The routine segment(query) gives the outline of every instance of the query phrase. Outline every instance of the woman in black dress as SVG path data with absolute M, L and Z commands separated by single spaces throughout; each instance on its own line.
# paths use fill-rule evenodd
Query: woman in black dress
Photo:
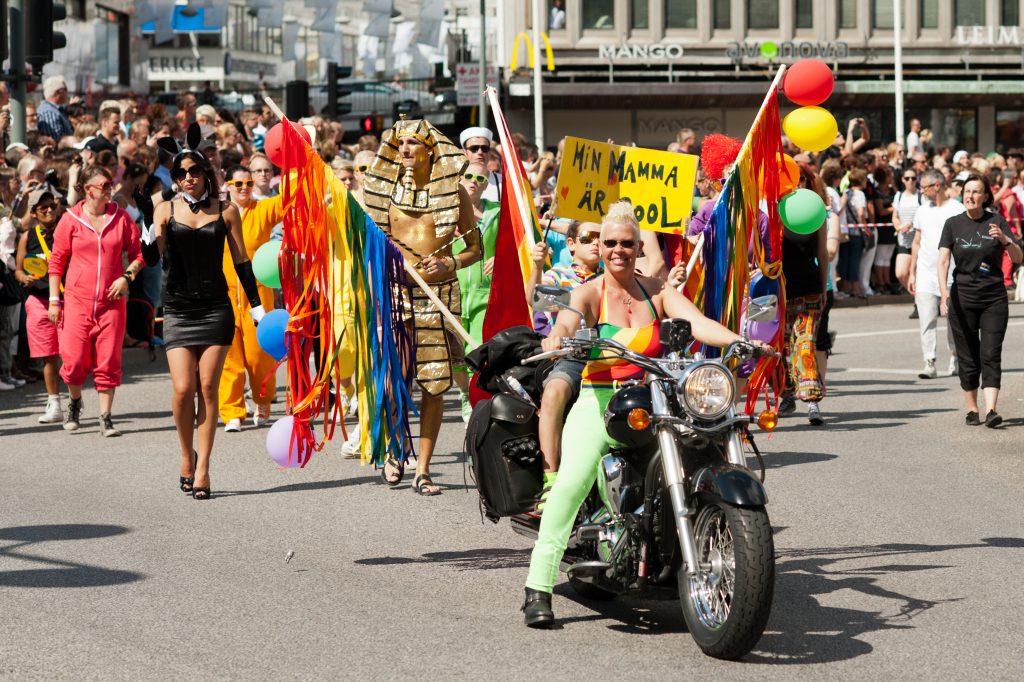
M 230 249 L 238 278 L 252 307 L 250 313 L 257 324 L 263 315 L 256 282 L 244 245 L 239 211 L 232 203 L 220 201 L 216 177 L 206 158 L 194 148 L 199 142 L 198 126 L 189 128 L 189 147 L 175 156 L 170 174 L 181 190 L 174 198 L 158 205 L 153 214 L 153 240 L 146 252 L 148 264 L 163 256 L 170 261 L 164 293 L 164 336 L 173 388 L 173 412 L 181 448 L 181 490 L 198 499 L 210 499 L 209 462 L 216 430 L 219 382 L 226 355 L 233 338 L 235 323 L 223 270 L 225 241 Z M 194 425 L 199 427 L 195 451 L 193 447 Z M 200 397 L 197 410 L 194 401 L 197 392 Z
M 941 312 L 948 315 L 959 365 L 959 377 L 968 410 L 965 421 L 968 426 L 981 424 L 977 399 L 979 385 L 983 387 L 988 412 L 983 422 L 992 429 L 1002 423 L 1002 419 L 996 410 L 1001 382 L 1001 352 L 1008 321 L 1008 298 L 1003 282 L 1002 263 L 1004 251 L 1014 263 L 1020 264 L 1024 254 L 1003 217 L 986 209 L 993 203 L 993 195 L 986 179 L 973 173 L 964 182 L 962 198 L 966 212 L 949 218 L 944 225 L 939 244 L 938 271 Z M 946 287 L 951 256 L 955 263 L 952 287 Z

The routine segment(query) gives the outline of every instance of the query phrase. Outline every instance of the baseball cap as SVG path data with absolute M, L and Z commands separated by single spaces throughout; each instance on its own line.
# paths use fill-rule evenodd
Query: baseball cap
M 1019 148 L 1012 148 L 1008 150 L 1006 157 L 1011 157 L 1015 156 L 1017 157 L 1024 158 L 1024 151 Z
M 56 200 L 56 195 L 49 189 L 44 188 L 40 189 L 37 189 L 29 193 L 27 201 L 27 212 L 30 213 L 34 212 L 36 205 L 41 202 L 44 198 L 49 197 Z
M 956 175 L 952 181 L 962 184 L 970 177 L 971 173 L 967 171 L 962 171 Z
M 19 142 L 14 142 L 9 144 L 6 148 L 5 153 L 9 152 L 13 150 L 22 150 L 28 152 L 31 150 L 26 144 Z
M 86 149 L 89 145 L 95 138 L 95 136 L 88 136 L 82 140 L 78 143 L 73 145 L 74 148 L 80 150 Z
M 967 151 L 963 150 L 959 150 L 954 154 L 952 159 L 953 163 L 959 163 L 967 161 L 969 159 L 969 155 Z

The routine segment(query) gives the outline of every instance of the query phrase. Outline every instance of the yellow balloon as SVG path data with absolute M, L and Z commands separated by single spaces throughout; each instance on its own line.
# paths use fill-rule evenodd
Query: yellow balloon
M 833 115 L 826 110 L 816 106 L 806 106 L 795 110 L 786 116 L 783 121 L 783 128 L 786 134 L 795 145 L 808 152 L 819 152 L 824 150 L 832 144 L 838 134 L 838 125 Z

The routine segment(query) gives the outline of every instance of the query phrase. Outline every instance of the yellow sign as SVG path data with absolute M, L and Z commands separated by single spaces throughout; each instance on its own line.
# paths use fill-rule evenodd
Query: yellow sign
M 575 137 L 566 137 L 562 162 L 557 183 L 557 214 L 562 217 L 599 223 L 611 204 L 627 198 L 634 206 L 634 212 L 642 229 L 671 233 L 683 233 L 691 211 L 698 156 L 609 144 Z
M 535 53 L 531 38 L 527 32 L 521 32 L 516 38 L 511 55 L 510 66 L 513 71 L 517 70 L 519 65 L 518 56 L 521 41 L 525 41 L 527 56 L 527 64 L 528 68 L 534 68 L 535 62 Z M 553 53 L 547 33 L 541 32 L 540 35 L 545 47 L 547 66 L 547 71 L 554 71 L 555 67 Z

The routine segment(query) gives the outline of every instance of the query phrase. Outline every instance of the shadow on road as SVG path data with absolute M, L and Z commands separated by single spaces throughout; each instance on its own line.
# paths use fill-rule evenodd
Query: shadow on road
M 14 570 L 0 570 L 0 587 L 55 588 L 74 588 L 108 586 L 128 583 L 143 579 L 143 575 L 139 573 L 49 558 L 20 551 L 26 548 L 40 543 L 104 538 L 126 533 L 130 530 L 122 526 L 86 524 L 62 524 L 12 527 L 0 529 L 0 542 L 10 542 L 15 543 L 0 547 L 0 558 L 45 565 L 45 568 L 30 568 Z
M 352 563 L 369 566 L 389 566 L 411 564 L 444 564 L 461 571 L 474 570 L 515 569 L 528 569 L 531 549 L 490 548 L 488 549 L 476 549 L 458 552 L 430 552 L 414 558 L 406 557 L 381 557 L 358 559 Z
M 777 469 L 791 465 L 808 464 L 831 461 L 837 459 L 838 455 L 823 453 L 799 452 L 761 452 L 765 465 L 765 469 Z
M 326 490 L 351 486 L 374 483 L 380 479 L 377 475 L 327 481 L 312 481 L 278 486 L 261 490 L 237 491 L 215 491 L 214 497 L 222 497 L 266 494 Z
M 879 581 L 887 575 L 950 568 L 946 565 L 909 563 L 905 558 L 966 549 L 991 548 L 1024 548 L 1024 538 L 985 538 L 979 543 L 951 545 L 897 544 L 784 550 L 778 551 L 775 599 L 772 615 L 765 633 L 755 649 L 745 660 L 749 662 L 779 665 L 835 662 L 852 659 L 873 652 L 873 646 L 857 638 L 871 632 L 914 628 L 913 618 L 941 604 L 958 601 L 963 598 L 932 600 L 899 593 L 882 586 Z M 884 599 L 891 607 L 886 613 L 825 606 L 820 603 L 820 598 L 844 590 L 852 590 L 865 596 Z M 875 566 L 842 568 L 835 566 L 841 561 L 881 561 Z

